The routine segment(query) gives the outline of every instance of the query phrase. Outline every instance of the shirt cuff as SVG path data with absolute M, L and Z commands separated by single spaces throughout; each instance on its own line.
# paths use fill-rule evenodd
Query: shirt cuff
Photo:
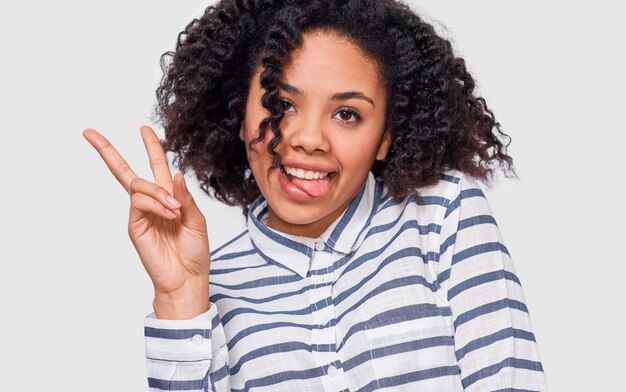
M 152 359 L 170 361 L 192 361 L 211 360 L 214 352 L 226 343 L 217 307 L 214 303 L 210 303 L 210 309 L 190 320 L 173 320 L 157 319 L 154 313 L 149 314 L 144 321 L 144 332 L 147 358 Z

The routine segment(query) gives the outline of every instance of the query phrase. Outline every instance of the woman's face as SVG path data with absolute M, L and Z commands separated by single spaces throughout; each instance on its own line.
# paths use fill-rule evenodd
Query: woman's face
M 341 215 L 364 184 L 375 159 L 385 159 L 391 140 L 391 132 L 383 132 L 387 96 L 379 80 L 378 68 L 359 48 L 343 38 L 324 33 L 310 32 L 304 35 L 303 46 L 292 53 L 292 61 L 284 71 L 283 79 L 287 84 L 279 89 L 285 113 L 280 126 L 283 137 L 275 151 L 280 154 L 287 170 L 304 169 L 305 177 L 307 168 L 324 173 L 332 172 L 321 179 L 300 179 L 289 173 L 286 177 L 281 170 L 271 169 L 272 158 L 265 147 L 274 134 L 268 127 L 264 141 L 253 146 L 258 155 L 249 149 L 248 142 L 259 135 L 258 125 L 269 113 L 261 104 L 261 97 L 265 91 L 259 84 L 260 67 L 254 73 L 247 100 L 246 113 L 239 136 L 246 144 L 248 160 L 255 179 L 269 206 L 268 226 L 284 233 L 308 237 L 317 237 Z

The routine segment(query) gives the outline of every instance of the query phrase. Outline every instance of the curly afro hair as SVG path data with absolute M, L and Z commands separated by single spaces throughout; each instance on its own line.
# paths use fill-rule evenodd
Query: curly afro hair
M 511 137 L 503 133 L 483 98 L 474 95 L 475 81 L 466 69 L 464 59 L 454 55 L 450 42 L 437 34 L 432 25 L 421 19 L 408 5 L 392 0 L 223 0 L 206 8 L 203 16 L 190 22 L 178 36 L 175 52 L 169 51 L 160 56 L 163 77 L 157 91 L 156 119 L 165 129 L 165 137 L 161 142 L 164 149 L 175 153 L 174 164 L 183 172 L 192 168 L 204 192 L 231 206 L 240 206 L 247 218 L 249 204 L 261 194 L 248 163 L 244 144 L 238 136 L 243 119 L 252 75 L 257 67 L 264 67 L 259 80 L 265 92 L 260 102 L 271 114 L 259 123 L 260 136 L 250 142 L 250 147 L 264 139 L 268 126 L 274 135 L 266 147 L 274 159 L 273 167 L 278 167 L 281 156 L 273 150 L 281 140 L 280 122 L 283 116 L 283 108 L 278 98 L 278 86 L 293 49 L 301 46 L 303 33 L 314 30 L 332 32 L 348 39 L 359 47 L 379 66 L 388 98 L 384 128 L 393 127 L 393 140 L 386 159 L 374 163 L 371 169 L 376 178 L 384 182 L 393 198 L 401 200 L 412 194 L 420 196 L 418 188 L 436 183 L 447 169 L 456 169 L 485 182 L 491 182 L 496 169 L 502 169 L 506 177 L 516 177 L 512 159 L 506 152 Z

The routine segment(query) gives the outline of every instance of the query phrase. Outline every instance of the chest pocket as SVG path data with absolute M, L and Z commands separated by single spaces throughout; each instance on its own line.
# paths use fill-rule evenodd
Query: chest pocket
M 449 308 L 434 308 L 429 309 L 429 313 L 435 312 L 427 316 L 413 313 L 380 320 L 365 325 L 365 335 L 368 341 L 372 365 L 379 388 L 393 387 L 395 391 L 415 391 L 418 387 L 427 390 L 440 390 L 449 392 L 462 391 L 460 373 L 455 356 L 453 330 Z

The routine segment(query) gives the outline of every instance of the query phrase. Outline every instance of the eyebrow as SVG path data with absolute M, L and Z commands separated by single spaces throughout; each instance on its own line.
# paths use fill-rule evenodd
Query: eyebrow
M 331 97 L 332 100 L 346 100 L 354 98 L 364 100 L 368 102 L 375 107 L 374 101 L 370 97 L 359 91 L 348 91 L 346 92 L 342 92 L 334 93 Z M 289 93 L 300 96 L 304 96 L 304 92 L 296 87 L 291 85 L 287 83 L 279 82 L 279 87 Z

